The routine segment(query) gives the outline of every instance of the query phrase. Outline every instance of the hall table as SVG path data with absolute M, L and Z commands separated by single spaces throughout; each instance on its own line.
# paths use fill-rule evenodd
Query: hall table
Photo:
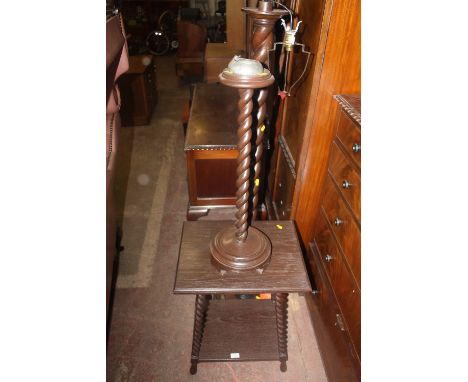
M 252 225 L 265 233 L 270 239 L 272 246 L 271 262 L 261 273 L 255 270 L 239 273 L 230 271 L 221 273 L 211 262 L 210 242 L 219 230 L 233 223 L 232 221 L 184 221 L 174 289 L 175 294 L 196 294 L 190 374 L 196 374 L 198 362 L 227 361 L 257 361 L 280 360 L 280 370 L 286 372 L 287 350 L 287 315 L 288 293 L 310 292 L 311 288 L 293 221 L 255 221 Z M 233 295 L 255 294 L 271 292 L 272 298 L 265 300 L 233 298 Z

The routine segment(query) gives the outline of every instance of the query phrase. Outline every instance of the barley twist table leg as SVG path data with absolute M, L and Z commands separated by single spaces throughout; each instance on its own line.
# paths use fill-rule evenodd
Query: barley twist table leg
M 191 359 L 191 365 L 190 372 L 193 376 L 197 371 L 197 366 L 199 358 L 199 354 L 203 335 L 205 321 L 208 304 L 208 299 L 206 295 L 199 294 L 196 296 L 195 307 L 194 328 L 193 333 L 193 337 Z
M 280 370 L 284 373 L 287 369 L 286 362 L 288 358 L 287 349 L 287 341 L 288 319 L 288 293 L 277 293 L 275 296 L 275 304 L 277 324 L 278 346 L 280 365 Z

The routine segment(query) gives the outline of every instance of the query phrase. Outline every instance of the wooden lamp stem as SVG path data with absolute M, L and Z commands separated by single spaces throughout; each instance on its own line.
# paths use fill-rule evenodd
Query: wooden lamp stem
M 223 272 L 229 270 L 238 272 L 243 271 L 256 270 L 262 272 L 270 260 L 271 252 L 271 242 L 265 234 L 255 227 L 248 226 L 251 153 L 253 97 L 255 89 L 259 89 L 258 101 L 260 106 L 257 116 L 259 122 L 263 123 L 265 116 L 266 88 L 274 82 L 274 78 L 268 70 L 264 69 L 256 74 L 240 74 L 226 67 L 219 77 L 221 82 L 225 85 L 234 87 L 239 89 L 240 99 L 238 103 L 239 112 L 237 133 L 238 141 L 237 178 L 236 182 L 237 190 L 237 205 L 236 221 L 234 225 L 219 231 L 210 244 L 213 265 Z M 263 150 L 262 143 L 263 135 L 262 127 L 258 124 L 257 131 L 254 172 L 257 180 L 260 173 L 261 158 Z M 253 203 L 254 209 L 258 201 L 257 193 L 258 189 L 258 181 L 256 181 L 253 194 Z
M 241 242 L 245 242 L 248 234 L 248 218 L 249 196 L 250 161 L 252 130 L 251 132 L 252 119 L 251 115 L 253 108 L 252 98 L 254 93 L 253 89 L 239 89 L 240 99 L 238 103 L 239 111 L 237 137 L 238 135 L 238 148 L 239 154 L 237 160 L 237 177 L 236 184 L 237 190 L 236 195 L 237 199 L 236 204 L 237 208 L 235 225 L 237 229 L 236 234 L 237 241 Z
M 280 10 L 273 10 L 270 1 L 259 1 L 257 8 L 242 8 L 253 20 L 254 32 L 251 44 L 253 59 L 242 62 L 237 58 L 233 58 L 233 65 L 223 70 L 219 77 L 221 83 L 239 89 L 240 99 L 238 105 L 239 111 L 237 135 L 239 156 L 237 162 L 236 201 L 237 211 L 235 224 L 220 231 L 213 239 L 210 244 L 213 264 L 223 272 L 229 270 L 238 272 L 256 269 L 261 273 L 270 260 L 271 252 L 271 243 L 269 239 L 264 233 L 248 225 L 251 153 L 253 97 L 255 89 L 259 89 L 256 133 L 255 148 L 254 183 L 252 198 L 252 205 L 253 219 L 255 219 L 263 151 L 263 134 L 266 111 L 267 89 L 274 81 L 274 77 L 264 65 L 268 66 L 268 55 L 273 43 L 273 29 L 275 22 L 288 12 Z M 253 72 L 248 69 L 242 69 L 242 65 L 252 65 L 254 59 L 263 71 Z
M 266 115 L 266 101 L 268 94 L 268 89 L 261 89 L 257 101 L 258 101 L 257 122 L 258 120 L 257 127 L 256 147 L 255 158 L 255 168 L 254 166 L 255 177 L 254 175 L 255 182 L 253 190 L 252 211 L 253 211 L 252 220 L 256 220 L 256 212 L 258 201 L 258 194 L 261 171 L 261 162 L 263 155 L 263 150 L 264 128 L 264 123 Z
M 274 37 L 273 34 L 273 29 L 276 22 L 282 17 L 288 14 L 287 11 L 280 9 L 272 9 L 271 2 L 267 1 L 259 1 L 259 5 L 255 8 L 249 7 L 243 9 L 244 12 L 249 15 L 252 20 L 252 36 L 249 55 L 249 58 L 257 60 L 269 68 L 269 51 L 273 46 Z
M 258 61 L 269 69 L 269 53 L 274 41 L 273 30 L 275 23 L 283 16 L 287 14 L 286 10 L 273 9 L 270 1 L 259 1 L 257 7 L 248 7 L 243 9 L 253 21 L 252 36 L 250 47 L 249 57 Z M 256 182 L 253 188 L 252 211 L 252 220 L 256 220 L 257 211 L 259 186 L 261 171 L 261 162 L 263 154 L 264 125 L 267 110 L 266 103 L 268 96 L 268 90 L 265 88 L 260 90 L 258 98 L 257 125 L 256 150 L 255 155 L 255 174 L 254 178 Z

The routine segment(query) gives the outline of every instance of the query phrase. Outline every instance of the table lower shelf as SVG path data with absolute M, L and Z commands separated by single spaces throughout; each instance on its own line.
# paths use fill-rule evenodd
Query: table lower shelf
M 236 299 L 218 300 L 210 300 L 207 313 L 204 332 L 198 362 L 217 361 L 256 361 L 279 360 L 275 306 L 272 300 L 248 300 Z

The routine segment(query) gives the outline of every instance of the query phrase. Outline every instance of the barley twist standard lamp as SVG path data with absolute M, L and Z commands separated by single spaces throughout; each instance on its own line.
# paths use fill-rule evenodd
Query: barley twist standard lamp
M 253 96 L 255 89 L 264 89 L 274 83 L 274 76 L 256 60 L 245 59 L 235 56 L 228 66 L 219 76 L 220 82 L 225 85 L 238 88 L 240 97 L 238 105 L 239 111 L 237 134 L 238 138 L 237 181 L 236 204 L 237 210 L 235 224 L 220 231 L 211 242 L 210 247 L 212 258 L 212 262 L 222 273 L 229 270 L 238 272 L 255 269 L 261 273 L 270 260 L 271 252 L 271 243 L 267 236 L 257 228 L 249 226 L 248 222 L 249 208 L 249 186 L 251 153 Z M 266 109 L 262 106 L 266 101 L 261 90 L 258 99 L 260 114 Z M 258 119 L 263 121 L 264 115 L 259 115 Z M 254 187 L 258 187 L 258 182 L 256 178 Z
M 240 95 L 238 124 L 237 197 L 236 224 L 229 221 L 186 221 L 183 226 L 174 289 L 175 294 L 196 294 L 190 374 L 196 374 L 198 362 L 232 361 L 236 362 L 278 360 L 282 372 L 287 371 L 288 313 L 288 294 L 312 292 L 305 267 L 296 230 L 292 221 L 256 221 L 254 226 L 249 226 L 249 216 L 258 201 L 256 194 L 259 184 L 260 164 L 263 148 L 261 144 L 265 118 L 267 89 L 274 81 L 273 75 L 261 65 L 267 65 L 267 50 L 271 49 L 270 39 L 265 37 L 267 30 L 275 24 L 270 19 L 270 13 L 278 14 L 278 10 L 272 10 L 270 2 L 258 1 L 258 7 L 252 10 L 256 38 L 252 42 L 254 60 L 235 57 L 219 77 L 222 84 L 238 89 Z M 216 296 L 239 294 L 253 294 L 271 293 L 271 300 L 220 298 Z M 253 103 L 256 103 L 256 125 L 252 126 Z M 269 19 L 265 26 L 261 20 L 264 16 Z M 253 137 L 254 128 L 257 133 L 255 143 Z

